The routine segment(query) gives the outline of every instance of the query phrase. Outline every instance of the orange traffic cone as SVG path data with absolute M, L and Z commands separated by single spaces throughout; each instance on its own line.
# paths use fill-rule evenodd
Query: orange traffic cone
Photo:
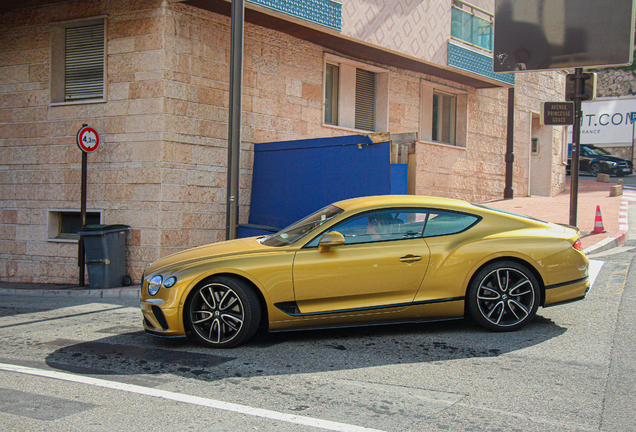
M 594 234 L 605 233 L 606 231 L 604 229 L 602 217 L 600 207 L 601 206 L 597 205 L 594 226 L 594 230 L 589 234 Z

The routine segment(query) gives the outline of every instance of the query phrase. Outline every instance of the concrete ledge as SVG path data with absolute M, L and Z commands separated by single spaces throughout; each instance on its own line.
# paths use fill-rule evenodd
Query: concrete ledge
M 596 178 L 597 183 L 598 182 L 609 183 L 610 181 L 610 176 L 609 174 L 605 174 L 599 173 Z
M 619 184 L 618 184 L 610 187 L 610 197 L 620 196 L 623 195 L 623 186 Z

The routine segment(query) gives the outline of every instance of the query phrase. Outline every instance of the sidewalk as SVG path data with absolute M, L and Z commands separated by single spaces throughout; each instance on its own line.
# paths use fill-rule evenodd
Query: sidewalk
M 597 253 L 623 244 L 628 236 L 627 216 L 629 201 L 626 196 L 610 197 L 609 193 L 612 183 L 603 183 L 587 179 L 579 179 L 577 225 L 581 232 L 581 241 L 586 254 Z M 570 206 L 570 180 L 568 177 L 565 191 L 556 197 L 518 197 L 514 199 L 491 201 L 484 204 L 504 210 L 534 217 L 539 219 L 557 223 L 569 224 Z M 0 295 L 8 295 L 17 294 L 44 297 L 58 295 L 73 297 L 117 298 L 140 298 L 140 285 L 126 287 L 99 289 L 81 288 L 75 285 L 64 285 L 0 282 Z M 591 234 L 594 229 L 597 204 L 600 208 L 605 233 Z M 636 202 L 636 191 L 627 191 L 633 194 Z
M 111 298 L 135 298 L 140 299 L 140 284 L 124 287 L 91 289 L 88 285 L 84 287 L 68 284 L 26 283 L 0 282 L 0 296 L 5 295 L 20 295 L 38 297 L 65 296 L 72 297 Z
M 627 237 L 627 214 L 629 202 L 625 196 L 609 197 L 610 188 L 614 183 L 604 183 L 586 179 L 579 179 L 577 214 L 577 226 L 581 232 L 581 240 L 583 248 L 588 255 L 615 247 L 623 244 Z M 537 196 L 516 198 L 509 200 L 501 200 L 484 203 L 490 206 L 504 210 L 526 215 L 539 219 L 556 223 L 569 224 L 570 214 L 570 178 L 566 178 L 566 191 L 554 197 L 543 197 Z M 594 229 L 597 205 L 600 207 L 602 220 L 605 233 L 597 234 L 590 234 Z

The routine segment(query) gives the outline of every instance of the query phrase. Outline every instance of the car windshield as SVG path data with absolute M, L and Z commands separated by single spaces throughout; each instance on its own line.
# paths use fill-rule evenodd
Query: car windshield
M 609 155 L 611 156 L 612 154 L 605 150 L 601 148 L 595 147 L 585 147 L 588 153 L 588 155 Z
M 335 216 L 343 212 L 343 210 L 333 205 L 330 205 L 318 211 L 272 235 L 267 237 L 261 241 L 262 245 L 277 247 L 289 245 L 297 241 L 319 226 L 323 224 Z

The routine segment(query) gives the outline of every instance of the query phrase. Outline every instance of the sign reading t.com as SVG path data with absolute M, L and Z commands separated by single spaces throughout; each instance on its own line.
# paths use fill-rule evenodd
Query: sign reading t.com
M 581 144 L 599 144 L 618 147 L 625 146 L 631 146 L 633 131 L 630 113 L 636 111 L 636 98 L 612 98 L 582 103 L 581 140 Z M 569 143 L 572 143 L 572 128 L 568 127 Z

